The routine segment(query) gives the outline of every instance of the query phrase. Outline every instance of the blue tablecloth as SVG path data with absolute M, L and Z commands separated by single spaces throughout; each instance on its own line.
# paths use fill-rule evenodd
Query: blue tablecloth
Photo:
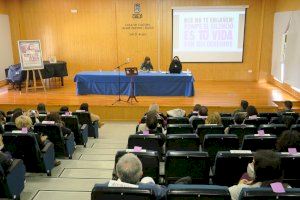
M 134 90 L 134 94 L 137 96 L 194 96 L 194 79 L 192 75 L 184 73 L 178 74 L 167 74 L 156 72 L 140 72 L 137 77 L 133 77 L 133 81 L 135 85 Z M 118 72 L 99 72 L 96 71 L 92 72 L 81 72 L 76 75 L 73 82 L 76 82 L 78 95 L 93 94 L 114 95 L 118 95 L 118 81 L 119 79 Z M 121 82 L 120 87 L 122 95 L 130 95 L 131 90 L 130 83 L 131 79 L 124 74 L 124 72 L 121 72 L 120 81 Z

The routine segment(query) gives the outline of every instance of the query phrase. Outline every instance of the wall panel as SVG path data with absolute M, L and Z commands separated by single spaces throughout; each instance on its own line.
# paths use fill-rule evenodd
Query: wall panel
M 18 55 L 16 41 L 20 39 L 41 39 L 44 57 L 46 59 L 53 55 L 68 62 L 70 78 L 79 71 L 105 69 L 113 69 L 116 65 L 124 62 L 127 57 L 131 57 L 133 62 L 129 65 L 139 66 L 146 55 L 151 57 L 155 70 L 159 65 L 162 70 L 168 68 L 171 59 L 172 35 L 172 15 L 171 10 L 172 6 L 211 6 L 234 5 L 250 5 L 247 14 L 243 63 L 211 63 L 183 64 L 184 69 L 190 69 L 197 80 L 240 80 L 255 81 L 264 74 L 269 72 L 269 65 L 261 71 L 261 65 L 268 65 L 268 59 L 261 61 L 261 51 L 268 57 L 269 47 L 269 41 L 262 38 L 265 30 L 263 24 L 272 21 L 272 8 L 264 6 L 263 2 L 272 0 L 141 0 L 137 1 L 133 0 L 45 0 L 41 1 L 35 0 L 12 0 L 7 2 L 11 20 L 12 39 L 15 62 L 18 62 Z M 131 18 L 134 11 L 134 3 L 140 3 L 142 18 L 138 19 Z M 143 30 L 124 29 L 127 24 L 142 24 Z M 270 15 L 269 20 L 262 20 L 264 8 L 266 15 Z M 78 14 L 71 14 L 70 9 L 78 9 Z M 261 47 L 262 41 L 267 45 L 266 49 Z M 267 25 L 267 30 L 271 30 Z M 253 73 L 248 73 L 249 69 Z

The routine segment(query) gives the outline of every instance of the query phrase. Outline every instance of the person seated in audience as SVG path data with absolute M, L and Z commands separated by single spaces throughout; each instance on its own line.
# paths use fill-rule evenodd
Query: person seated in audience
M 201 116 L 205 116 L 203 117 L 208 116 L 208 108 L 205 106 L 201 106 L 200 110 L 199 111 L 199 115 Z
M 229 188 L 230 195 L 232 200 L 236 200 L 239 199 L 240 192 L 244 188 L 270 187 L 270 184 L 276 182 L 282 182 L 282 178 L 283 174 L 281 167 L 281 161 L 279 156 L 274 152 L 270 150 L 259 150 L 254 153 L 254 157 L 253 162 L 248 164 L 247 170 L 247 174 L 242 177 L 238 184 L 230 187 Z M 284 184 L 285 188 L 290 186 Z
M 65 127 L 64 123 L 61 119 L 60 115 L 58 113 L 54 112 L 53 112 L 49 114 L 48 114 L 45 120 L 46 121 L 53 121 L 61 127 L 61 130 L 64 137 L 67 137 L 70 133 L 71 135 L 71 131 L 70 129 Z
M 37 106 L 37 110 L 39 114 L 47 114 L 46 107 L 44 103 L 39 103 Z
M 22 115 L 23 115 L 23 110 L 21 108 L 18 108 L 14 109 L 12 113 L 11 122 L 15 122 L 16 118 Z
M 99 125 L 100 127 L 104 125 L 104 124 L 102 121 L 100 124 L 100 117 L 97 115 L 90 112 L 91 118 L 91 120 L 92 122 L 99 121 Z M 83 103 L 79 106 L 81 107 L 78 109 L 83 110 L 85 110 L 83 111 L 89 112 L 89 107 L 88 103 Z
M 150 105 L 148 111 L 148 112 L 155 111 L 157 113 L 158 117 L 160 117 L 164 119 L 165 121 L 167 118 L 164 114 L 160 112 L 159 107 L 159 105 L 155 103 L 154 103 Z M 146 112 L 145 117 L 147 114 Z
M 240 125 L 244 124 L 244 121 L 246 117 L 246 114 L 243 112 L 237 112 L 234 116 L 234 125 Z M 228 134 L 229 130 L 229 127 L 226 127 L 226 129 L 224 131 L 225 134 Z
M 206 118 L 208 114 L 208 108 L 205 106 L 200 106 L 199 113 L 199 115 L 197 116 L 193 116 L 189 117 L 189 120 L 190 124 L 193 124 L 193 120 L 196 118 Z
M 153 134 L 161 136 L 162 140 L 163 138 L 163 144 L 166 139 L 166 136 L 162 133 L 157 131 L 157 126 L 159 125 L 158 120 L 157 113 L 155 111 L 151 111 L 147 113 L 146 122 L 145 124 L 140 124 L 139 127 L 139 132 L 138 130 L 137 134 L 143 134 L 144 131 L 149 131 L 149 134 Z M 162 143 L 161 145 L 163 145 Z
M 49 144 L 48 136 L 46 135 L 41 134 L 39 135 L 33 132 L 33 127 L 31 118 L 27 116 L 23 115 L 21 116 L 19 116 L 16 120 L 16 127 L 21 130 L 23 129 L 21 128 L 27 128 L 27 131 L 33 133 L 35 136 L 39 145 L 40 149 L 43 149 L 48 142 Z M 55 161 L 54 165 L 57 166 L 61 164 L 61 162 L 56 160 Z
M 246 112 L 247 109 L 249 104 L 248 103 L 246 100 L 241 100 L 240 108 L 235 111 L 234 110 L 233 117 L 236 113 L 241 112 Z
M 64 113 L 69 112 L 69 107 L 67 106 L 62 106 L 59 111 L 60 114 L 66 114 Z
M 150 57 L 146 56 L 144 60 L 144 61 L 141 66 L 141 70 L 146 71 L 152 71 L 153 69 L 153 68 Z
M 190 118 L 192 116 L 198 116 L 201 108 L 201 105 L 200 104 L 196 104 L 193 109 L 193 110 L 189 115 L 188 113 L 188 118 Z
M 258 115 L 258 111 L 257 111 L 256 107 L 255 107 L 251 105 L 247 107 L 246 112 L 247 112 L 246 117 L 250 119 L 256 119 Z
M 138 188 L 143 189 L 152 189 L 155 194 L 157 199 L 162 199 L 165 197 L 167 190 L 168 189 L 164 186 L 156 185 L 154 179 L 150 177 L 146 177 L 142 178 L 143 174 L 143 167 L 141 162 L 137 156 L 131 153 L 127 153 L 129 154 L 126 154 L 120 158 L 116 165 L 116 171 L 118 179 L 117 181 L 113 180 L 111 180 L 107 183 L 109 188 L 110 187 L 131 187 L 136 188 L 138 185 Z
M 22 115 L 17 118 L 16 118 L 15 122 L 16 126 L 19 130 L 22 130 L 22 128 L 27 128 L 27 132 L 32 132 L 33 134 L 33 126 L 32 121 L 30 117 L 25 115 Z M 47 136 L 42 134 L 39 137 L 38 134 L 35 134 L 39 145 L 42 150 L 44 147 L 49 141 Z
M 300 149 L 300 133 L 298 131 L 292 130 L 294 131 L 286 130 L 288 131 L 284 131 L 278 139 L 277 141 L 276 148 L 279 152 L 288 152 L 288 149 L 291 148 L 296 148 L 299 153 Z
M 220 114 L 218 112 L 214 112 L 210 114 L 209 114 L 205 121 L 205 124 L 209 124 L 214 125 L 214 124 L 217 125 L 222 125 L 222 122 Z
M 294 112 L 292 108 L 293 106 L 293 102 L 292 102 L 288 100 L 284 102 L 284 106 L 285 106 L 284 110 L 279 113 L 280 114 L 288 113 L 289 112 Z
M 31 118 L 33 122 L 33 125 L 35 123 L 39 123 L 40 122 L 38 118 L 39 114 L 38 111 L 34 110 L 29 110 L 23 113 L 23 115 L 25 115 Z
M 0 110 L 0 124 L 3 125 L 6 123 L 6 115 L 4 111 Z
M 4 133 L 4 126 L 6 122 L 6 116 L 4 112 L 2 111 L 0 111 L 0 135 Z
M 176 74 L 180 74 L 182 71 L 182 64 L 178 56 L 176 56 L 172 59 L 172 63 L 171 61 L 169 68 L 169 71 L 172 75 L 172 73 Z
M 281 116 L 279 119 L 279 123 L 280 121 L 281 123 L 286 125 L 287 129 L 290 129 L 292 125 L 296 123 L 296 121 L 294 117 L 292 116 L 286 115 L 288 116 L 283 115 L 285 116 Z

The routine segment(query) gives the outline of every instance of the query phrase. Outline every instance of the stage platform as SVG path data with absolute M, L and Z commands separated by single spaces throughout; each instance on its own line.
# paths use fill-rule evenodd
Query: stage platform
M 191 97 L 160 97 L 150 96 L 152 97 L 141 96 L 137 97 L 139 103 L 130 104 L 123 102 L 112 105 L 118 96 L 90 95 L 76 95 L 76 86 L 73 80 L 66 79 L 64 88 L 57 83 L 45 92 L 41 90 L 25 93 L 23 88 L 21 93 L 16 90 L 8 90 L 8 86 L 0 87 L 0 109 L 5 111 L 19 107 L 26 109 L 35 109 L 37 104 L 41 102 L 47 104 L 47 111 L 56 111 L 63 105 L 69 106 L 71 110 L 76 110 L 81 103 L 85 102 L 89 103 L 91 111 L 98 114 L 103 121 L 124 120 L 124 121 L 137 120 L 146 112 L 151 103 L 159 103 L 161 111 L 165 111 L 175 108 L 182 108 L 189 112 L 196 103 L 209 107 L 209 111 L 227 112 L 231 112 L 238 107 L 241 99 L 247 99 L 251 105 L 257 106 L 259 112 L 267 112 L 276 111 L 281 107 L 282 103 L 285 99 L 296 101 L 296 108 L 300 108 L 299 100 L 279 88 L 268 83 L 246 82 L 222 81 L 197 81 L 194 83 L 195 87 L 195 96 Z M 128 96 L 122 96 L 122 100 L 127 100 Z

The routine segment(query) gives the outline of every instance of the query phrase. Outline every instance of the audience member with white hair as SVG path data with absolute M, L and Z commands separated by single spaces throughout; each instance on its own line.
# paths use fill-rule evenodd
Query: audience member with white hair
M 142 178 L 143 176 L 143 170 L 142 164 L 138 157 L 132 153 L 128 153 L 121 157 L 118 162 L 116 166 L 116 172 L 118 177 L 117 181 L 113 180 L 109 180 L 108 187 L 127 187 L 132 188 L 149 189 L 153 190 L 157 198 L 158 199 L 162 199 L 165 197 L 167 189 L 165 186 L 161 186 L 156 184 L 152 177 L 146 177 Z

